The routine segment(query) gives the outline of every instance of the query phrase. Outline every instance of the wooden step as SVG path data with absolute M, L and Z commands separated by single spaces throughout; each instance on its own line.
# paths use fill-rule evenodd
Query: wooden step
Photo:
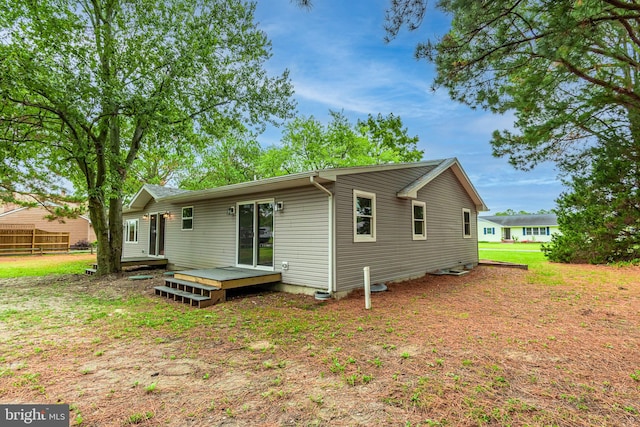
M 165 278 L 165 285 L 170 287 L 179 289 L 194 293 L 193 290 L 196 289 L 204 291 L 216 291 L 221 289 L 219 287 L 201 284 L 195 282 L 184 280 L 172 278 Z
M 172 299 L 175 301 L 186 303 L 192 306 L 200 308 L 206 307 L 214 303 L 210 297 L 208 296 L 199 295 L 188 292 L 165 286 L 158 286 L 154 287 L 156 295 Z

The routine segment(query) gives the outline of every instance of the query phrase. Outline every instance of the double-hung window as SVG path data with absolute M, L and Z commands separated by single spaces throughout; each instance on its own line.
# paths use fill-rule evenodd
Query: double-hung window
M 427 236 L 426 231 L 426 204 L 427 203 L 413 200 L 412 203 L 412 213 L 413 235 L 413 240 L 426 240 Z
M 462 210 L 463 228 L 463 237 L 466 238 L 470 238 L 471 236 L 471 213 L 470 209 L 463 208 Z
M 354 210 L 353 214 L 354 228 L 354 242 L 376 242 L 376 198 L 375 194 L 357 190 L 353 190 L 353 202 Z
M 138 231 L 139 219 L 127 219 L 124 224 L 124 234 L 126 243 L 138 243 Z
M 182 224 L 181 229 L 184 230 L 192 230 L 193 228 L 193 208 L 192 206 L 190 207 L 183 207 L 182 210 Z

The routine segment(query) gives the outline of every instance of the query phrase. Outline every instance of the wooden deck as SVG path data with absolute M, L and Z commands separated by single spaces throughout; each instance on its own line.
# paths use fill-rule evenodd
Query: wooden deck
M 166 258 L 144 257 L 133 257 L 129 258 L 121 258 L 121 267 L 142 266 L 165 266 L 168 264 L 168 260 Z M 85 270 L 85 274 L 92 275 L 96 273 L 98 268 L 97 263 L 92 265 L 92 268 L 88 268 Z
M 177 271 L 174 275 L 175 279 L 183 280 L 216 287 L 220 289 L 231 289 L 240 287 L 256 285 L 277 282 L 281 281 L 281 274 L 278 272 L 257 270 L 234 267 L 221 267 L 211 269 L 193 270 Z
M 164 258 L 146 257 L 134 257 L 130 258 L 122 258 L 121 263 L 122 267 L 136 266 L 140 265 L 157 266 L 166 266 L 168 263 L 168 259 Z
M 203 308 L 226 300 L 226 290 L 236 288 L 281 281 L 281 274 L 270 271 L 265 271 L 232 267 L 220 268 L 178 271 L 173 273 L 173 277 L 165 277 L 165 286 L 154 286 L 155 294 L 179 302 L 188 304 L 193 307 Z

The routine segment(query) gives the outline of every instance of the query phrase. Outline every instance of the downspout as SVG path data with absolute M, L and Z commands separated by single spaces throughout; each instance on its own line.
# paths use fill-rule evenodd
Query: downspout
M 310 183 L 320 190 L 324 192 L 328 195 L 328 227 L 329 231 L 328 242 L 328 280 L 327 291 L 330 295 L 333 291 L 334 276 L 334 247 L 333 249 L 334 241 L 334 221 L 333 210 L 334 200 L 332 192 L 314 180 L 314 176 L 310 176 Z

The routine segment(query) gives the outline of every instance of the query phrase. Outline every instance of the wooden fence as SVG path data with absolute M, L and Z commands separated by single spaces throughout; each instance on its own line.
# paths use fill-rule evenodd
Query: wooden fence
M 69 252 L 70 248 L 70 232 L 50 232 L 38 229 L 33 224 L 0 224 L 0 255 L 31 254 L 38 254 L 60 252 Z

